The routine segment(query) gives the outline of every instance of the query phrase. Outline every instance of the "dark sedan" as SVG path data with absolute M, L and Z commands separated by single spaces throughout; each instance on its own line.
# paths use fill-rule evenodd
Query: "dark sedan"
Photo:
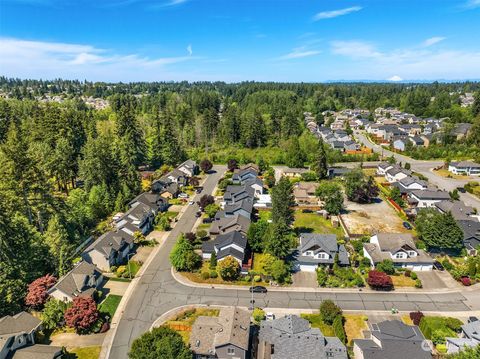
M 412 228 L 411 224 L 407 222 L 403 222 L 404 229 L 405 227 L 407 230 L 411 230 Z
M 253 286 L 249 288 L 250 292 L 257 293 L 267 293 L 267 288 L 266 288 L 263 286 Z

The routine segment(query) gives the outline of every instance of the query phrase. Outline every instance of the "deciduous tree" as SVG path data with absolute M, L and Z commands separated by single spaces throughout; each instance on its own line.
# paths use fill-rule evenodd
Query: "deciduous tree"
M 163 327 L 153 328 L 152 330 L 145 333 L 134 341 L 128 355 L 130 359 L 192 359 L 192 353 L 184 342 L 179 333 L 167 327 Z
M 48 298 L 47 290 L 53 286 L 57 282 L 57 278 L 48 274 L 44 276 L 37 279 L 28 285 L 28 290 L 27 295 L 25 299 L 25 303 L 30 306 L 37 309 L 41 308 L 44 305 Z
M 71 307 L 70 307 L 65 311 L 64 315 L 67 326 L 74 328 L 78 332 L 82 333 L 88 331 L 98 319 L 99 315 L 95 301 L 90 297 L 77 297 L 73 299 Z

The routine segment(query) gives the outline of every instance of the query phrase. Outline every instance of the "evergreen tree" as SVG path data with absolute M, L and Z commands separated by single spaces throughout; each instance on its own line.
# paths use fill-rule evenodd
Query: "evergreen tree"
M 288 178 L 282 177 L 277 184 L 273 187 L 271 191 L 272 205 L 272 219 L 273 223 L 281 222 L 288 226 L 292 225 L 294 218 L 294 212 L 292 208 L 295 204 L 295 200 L 293 194 L 293 187 L 291 183 Z
M 328 178 L 328 170 L 327 157 L 325 149 L 323 140 L 321 138 L 319 141 L 319 146 L 317 159 L 314 168 L 315 166 L 315 172 L 318 178 L 320 179 L 324 179 Z
M 286 163 L 289 167 L 300 168 L 304 166 L 305 156 L 300 147 L 299 142 L 297 137 L 293 137 L 295 138 L 292 138 L 289 145 L 287 149 L 286 158 Z
M 268 229 L 265 235 L 265 252 L 270 254 L 278 258 L 282 259 L 286 257 L 290 252 L 292 244 L 292 233 L 289 227 L 281 220 L 271 224 Z
M 74 249 L 70 241 L 68 232 L 58 215 L 54 215 L 50 220 L 46 231 L 44 235 L 46 244 L 48 245 L 50 254 L 54 260 L 54 265 L 59 276 L 64 275 L 70 268 L 72 263 L 73 251 Z

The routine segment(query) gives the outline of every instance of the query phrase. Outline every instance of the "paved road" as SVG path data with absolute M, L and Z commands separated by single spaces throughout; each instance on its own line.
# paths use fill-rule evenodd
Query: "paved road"
M 364 145 L 385 156 L 394 156 L 398 162 L 406 163 L 407 162 L 411 164 L 412 171 L 419 173 L 428 178 L 429 182 L 435 185 L 439 188 L 447 191 L 451 191 L 458 187 L 462 187 L 469 181 L 451 178 L 447 178 L 439 176 L 432 172 L 432 169 L 444 164 L 444 162 L 436 160 L 430 161 L 416 160 L 412 158 L 390 151 L 379 145 L 373 144 L 364 134 L 359 131 L 355 131 L 354 135 Z M 480 199 L 469 193 L 460 193 L 460 199 L 467 205 L 476 208 L 480 211 Z
M 138 284 L 127 303 L 122 316 L 119 322 L 109 355 L 110 359 L 120 359 L 127 358 L 127 354 L 133 340 L 148 330 L 156 319 L 168 311 L 179 306 L 193 304 L 216 305 L 234 305 L 248 307 L 252 295 L 247 290 L 202 288 L 185 286 L 177 282 L 171 275 L 171 267 L 168 257 L 175 240 L 181 232 L 189 232 L 196 221 L 195 215 L 196 207 L 192 206 L 187 209 L 155 257 L 145 270 Z M 317 293 L 313 292 L 277 291 L 272 290 L 265 294 L 255 294 L 256 305 L 261 307 L 280 308 L 317 309 L 323 299 L 334 299 L 344 310 L 389 310 L 393 307 L 403 311 L 419 310 L 426 311 L 467 311 L 480 309 L 480 292 L 423 294 L 419 293 L 364 293 L 360 292 L 352 293 L 339 292 Z M 216 184 L 224 169 L 223 167 L 215 166 L 216 173 L 210 175 L 204 185 L 204 192 L 212 193 Z

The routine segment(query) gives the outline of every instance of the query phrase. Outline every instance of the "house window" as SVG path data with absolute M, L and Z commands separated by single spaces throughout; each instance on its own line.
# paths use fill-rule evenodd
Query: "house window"
M 397 253 L 395 256 L 395 258 L 403 258 L 403 253 Z
M 324 253 L 319 253 L 318 256 L 318 258 L 323 259 L 327 258 L 326 254 Z
M 235 353 L 235 349 L 233 348 L 227 348 L 227 354 L 230 355 L 234 355 Z
M 307 256 L 312 256 L 312 251 L 306 251 L 305 254 Z

